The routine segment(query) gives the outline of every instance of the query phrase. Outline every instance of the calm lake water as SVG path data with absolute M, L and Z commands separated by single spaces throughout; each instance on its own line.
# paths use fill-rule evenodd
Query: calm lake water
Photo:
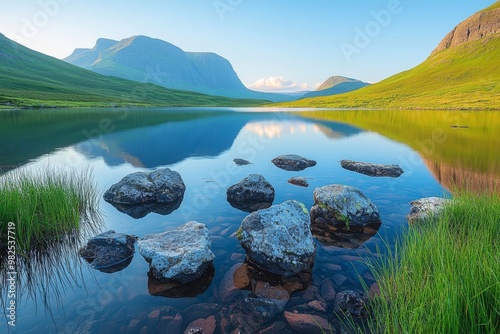
M 482 112 L 364 111 L 266 111 L 259 109 L 198 109 L 41 110 L 0 112 L 0 166 L 4 174 L 15 168 L 31 170 L 59 167 L 81 170 L 92 166 L 101 194 L 100 208 L 103 214 L 102 224 L 87 232 L 86 238 L 110 229 L 123 233 L 141 236 L 173 229 L 191 220 L 207 224 L 212 238 L 212 249 L 216 256 L 213 275 L 198 284 L 178 289 L 165 296 L 152 296 L 155 284 L 148 276 L 148 264 L 137 251 L 127 268 L 114 273 L 104 273 L 92 269 L 77 253 L 81 240 L 48 251 L 31 260 L 31 277 L 20 268 L 15 328 L 8 325 L 4 314 L 1 319 L 0 332 L 31 333 L 125 333 L 154 332 L 160 322 L 167 323 L 179 313 L 182 317 L 182 331 L 194 320 L 214 315 L 218 321 L 217 333 L 224 324 L 232 330 L 231 315 L 238 312 L 241 300 L 252 292 L 245 289 L 226 295 L 228 271 L 245 261 L 245 254 L 234 235 L 246 213 L 234 208 L 226 202 L 226 189 L 252 173 L 263 174 L 276 190 L 275 205 L 294 198 L 311 208 L 314 188 L 330 184 L 344 184 L 357 187 L 378 206 L 383 222 L 376 235 L 363 242 L 354 240 L 324 245 L 316 240 L 317 252 L 310 286 L 304 291 L 294 291 L 284 311 L 298 310 L 328 318 L 334 326 L 339 326 L 333 315 L 333 302 L 326 301 L 326 312 L 308 307 L 306 303 L 323 298 L 325 282 L 330 281 L 337 292 L 345 290 L 363 290 L 361 279 L 369 286 L 375 281 L 362 259 L 384 256 L 386 245 L 393 247 L 395 239 L 408 226 L 405 217 L 410 208 L 409 202 L 422 197 L 447 196 L 458 188 L 498 190 L 500 176 L 499 139 L 500 120 L 498 113 Z M 160 167 L 168 167 L 180 173 L 186 185 L 184 200 L 178 209 L 166 216 L 152 213 L 139 220 L 120 212 L 102 199 L 103 192 L 130 172 L 153 170 Z M 406 172 L 399 178 L 373 178 L 342 169 L 338 162 L 343 159 L 400 165 Z M 270 160 L 281 154 L 298 154 L 317 161 L 317 165 L 301 172 L 287 172 L 274 166 Z M 291 176 L 305 176 L 311 185 L 305 189 L 286 182 Z M 256 333 L 276 322 L 286 324 L 282 313 L 266 324 L 252 324 Z M 5 261 L 2 265 L 2 301 L 4 310 L 6 301 Z M 234 158 L 250 160 L 252 165 L 235 166 Z

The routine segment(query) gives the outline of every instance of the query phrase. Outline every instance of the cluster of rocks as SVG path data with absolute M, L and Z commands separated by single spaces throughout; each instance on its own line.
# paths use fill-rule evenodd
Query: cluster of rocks
M 303 204 L 292 199 L 273 206 L 276 190 L 262 175 L 252 174 L 227 189 L 227 200 L 234 207 L 249 213 L 243 220 L 235 235 L 246 254 L 246 262 L 235 264 L 225 275 L 218 288 L 219 298 L 224 301 L 240 296 L 240 300 L 234 308 L 201 315 L 189 323 L 183 333 L 214 333 L 217 328 L 239 328 L 241 333 L 252 333 L 264 323 L 269 326 L 258 333 L 287 332 L 288 328 L 301 332 L 329 331 L 332 326 L 326 315 L 329 303 L 338 314 L 349 314 L 361 318 L 366 316 L 367 294 L 347 290 L 336 293 L 334 285 L 340 289 L 347 278 L 340 274 L 333 275 L 334 281 L 327 280 L 319 286 L 313 286 L 311 270 L 316 256 L 315 238 L 326 247 L 331 246 L 356 248 L 377 233 L 382 222 L 377 207 L 359 189 L 345 185 L 334 184 L 314 189 L 314 204 L 309 212 Z M 138 237 L 108 231 L 90 240 L 79 252 L 95 269 L 111 272 L 125 268 L 132 259 L 136 240 L 140 253 L 150 265 L 148 288 L 151 295 L 173 297 L 193 297 L 204 292 L 209 287 L 214 275 L 213 261 L 216 255 L 212 252 L 210 233 L 206 225 L 191 220 L 175 230 Z M 131 216 L 139 217 L 152 211 L 163 213 L 179 206 L 184 194 L 185 186 L 179 174 L 167 168 L 148 173 L 132 173 L 106 191 L 104 199 Z M 438 216 L 449 200 L 439 198 L 427 198 L 412 202 L 408 222 L 430 220 Z M 397 177 L 403 173 L 399 166 L 358 163 L 343 160 L 341 166 L 367 175 Z M 278 167 L 288 171 L 298 171 L 314 166 L 317 162 L 295 155 L 275 157 L 272 162 Z M 296 290 L 312 296 L 307 304 L 289 305 L 291 296 Z M 169 328 L 179 328 L 174 333 L 182 333 L 177 314 L 168 316 Z M 296 177 L 288 181 L 293 184 L 308 187 L 307 178 Z M 284 313 L 284 321 L 273 322 L 276 315 Z M 248 161 L 234 159 L 237 165 L 249 165 Z M 164 327 L 162 318 L 158 321 L 157 328 Z M 240 291 L 249 291 L 241 297 Z

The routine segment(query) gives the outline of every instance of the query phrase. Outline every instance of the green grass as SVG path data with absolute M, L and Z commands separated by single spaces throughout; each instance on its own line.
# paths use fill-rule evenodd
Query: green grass
M 497 334 L 500 327 L 500 243 L 498 239 L 500 235 L 500 198 L 495 195 L 476 195 L 463 193 L 456 197 L 437 224 L 431 222 L 411 228 L 398 245 L 390 260 L 373 264 L 373 270 L 378 282 L 381 294 L 375 301 L 374 310 L 371 321 L 374 332 L 389 333 L 438 333 Z
M 264 101 L 248 99 L 236 99 L 217 96 L 213 96 L 187 91 L 169 89 L 152 84 L 140 83 L 114 77 L 100 75 L 31 50 L 6 38 L 0 34 L 0 107 L 6 108 L 11 107 L 105 107 L 128 106 L 250 106 L 261 105 L 270 101 Z
M 78 174 L 67 171 L 52 169 L 47 169 L 36 172 L 20 171 L 15 170 L 5 175 L 0 178 L 0 228 L 1 243 L 8 245 L 8 226 L 9 222 L 15 223 L 15 231 L 16 253 L 23 255 L 28 254 L 31 249 L 58 239 L 65 234 L 78 230 L 81 224 L 94 219 L 98 213 L 98 193 L 91 169 Z
M 494 109 L 500 109 L 500 48 L 500 35 L 497 34 L 436 53 L 415 68 L 402 72 L 373 85 L 351 92 L 338 95 L 305 99 L 291 102 L 278 104 L 279 106 L 292 107 L 364 108 L 385 109 L 479 109 L 483 110 Z M 483 11 L 489 11 L 500 8 L 498 2 Z

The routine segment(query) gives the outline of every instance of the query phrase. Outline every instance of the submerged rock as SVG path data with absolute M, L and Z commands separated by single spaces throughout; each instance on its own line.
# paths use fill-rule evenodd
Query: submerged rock
M 151 269 L 155 277 L 164 281 L 176 280 L 182 283 L 190 282 L 200 277 L 211 264 L 215 256 L 210 249 L 211 243 L 207 227 L 203 224 L 193 221 L 191 221 L 174 230 L 156 234 L 152 234 L 146 235 L 138 241 L 139 252 L 150 264 Z
M 354 187 L 343 185 L 329 185 L 320 188 L 316 188 L 314 192 L 314 205 L 311 210 L 311 220 L 312 224 L 340 225 L 348 228 L 352 226 L 365 226 L 372 224 L 381 223 L 378 208 L 358 189 Z
M 367 305 L 369 298 L 365 293 L 361 292 L 356 292 L 349 290 L 345 291 L 339 292 L 336 295 L 334 303 L 334 309 L 338 314 L 345 315 L 353 315 L 362 318 L 368 316 Z
M 130 262 L 134 253 L 134 245 L 137 239 L 137 236 L 123 234 L 110 230 L 94 237 L 89 240 L 86 245 L 79 250 L 79 254 L 89 262 L 93 268 L 105 272 L 115 272 L 124 269 Z
M 278 167 L 287 171 L 301 171 L 309 167 L 312 167 L 316 165 L 316 161 L 307 159 L 301 156 L 297 155 L 282 155 L 277 157 L 272 160 L 273 164 Z
M 409 213 L 407 217 L 408 222 L 412 223 L 422 221 L 434 219 L 439 217 L 447 204 L 452 202 L 448 199 L 436 197 L 429 197 L 413 201 L 410 203 L 412 206 Z
M 275 191 L 272 185 L 260 174 L 252 174 L 235 184 L 228 188 L 226 193 L 227 195 L 227 201 L 234 207 L 246 212 L 252 212 L 260 209 L 269 208 L 274 201 Z
M 234 162 L 237 166 L 241 166 L 253 164 L 249 161 L 244 159 L 236 158 L 232 160 L 234 161 Z
M 249 259 L 258 266 L 263 269 L 280 275 L 291 276 L 309 268 L 314 264 L 315 246 L 310 229 L 310 220 L 307 210 L 303 204 L 297 201 L 291 200 L 270 208 L 253 212 L 244 219 L 236 235 L 240 243 L 247 253 Z
M 307 178 L 298 176 L 299 177 L 293 177 L 288 180 L 288 183 L 298 186 L 304 187 L 308 187 L 309 185 Z
M 329 323 L 327 319 L 316 315 L 296 313 L 284 311 L 285 318 L 290 326 L 298 333 L 318 334 L 325 333 L 337 333 L 334 327 Z
M 349 160 L 341 160 L 341 167 L 348 170 L 357 172 L 366 175 L 376 177 L 392 177 L 396 178 L 402 175 L 404 172 L 399 165 L 390 165 L 369 163 L 361 162 L 357 162 Z
M 159 207 L 163 204 L 168 207 L 173 206 L 177 208 L 182 200 L 185 190 L 185 186 L 179 173 L 172 171 L 168 168 L 164 168 L 148 173 L 138 172 L 127 175 L 119 182 L 111 186 L 105 193 L 103 197 L 107 201 L 117 206 L 123 210 L 133 210 L 133 205 L 145 205 L 146 209 L 149 203 L 154 207 Z M 136 213 L 135 216 L 141 216 L 143 213 Z M 165 211 L 169 213 L 174 210 L 169 211 L 169 207 Z M 145 211 L 141 208 L 139 212 Z

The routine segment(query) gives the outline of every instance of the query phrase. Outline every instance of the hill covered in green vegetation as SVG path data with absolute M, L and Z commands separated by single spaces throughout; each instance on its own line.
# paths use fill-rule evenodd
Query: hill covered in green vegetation
M 428 59 L 413 69 L 400 73 L 373 85 L 351 92 L 333 96 L 312 98 L 286 103 L 280 105 L 290 107 L 372 108 L 400 109 L 500 109 L 500 40 L 500 1 L 496 3 L 486 9 L 475 14 L 458 25 L 453 31 L 449 33 L 432 53 Z
M 167 89 L 153 84 L 138 83 L 133 81 L 100 75 L 37 52 L 27 48 L 11 40 L 0 34 L 0 107 L 83 107 L 148 106 L 249 106 L 260 105 L 266 102 L 252 99 L 237 99 L 208 95 L 187 91 Z

